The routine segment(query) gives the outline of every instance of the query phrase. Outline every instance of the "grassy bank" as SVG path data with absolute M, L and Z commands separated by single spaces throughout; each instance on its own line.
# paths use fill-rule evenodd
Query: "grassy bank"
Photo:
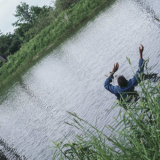
M 53 159 L 67 159 L 71 160 L 75 159 L 80 160 L 160 160 L 160 91 L 160 84 L 154 85 L 149 81 L 140 84 L 141 89 L 139 101 L 135 102 L 125 103 L 121 104 L 121 107 L 125 105 L 126 111 L 122 108 L 119 113 L 119 117 L 116 117 L 117 125 L 113 128 L 105 125 L 103 130 L 99 130 L 94 126 L 90 124 L 86 121 L 80 118 L 74 113 L 69 113 L 73 117 L 73 121 L 70 125 L 74 127 L 80 131 L 81 134 L 75 135 L 72 142 L 66 139 L 63 141 L 58 142 L 54 142 L 55 151 Z M 106 129 L 111 131 L 112 134 L 109 136 L 105 133 Z
M 56 19 L 54 20 L 52 24 L 44 28 L 41 32 L 28 42 L 24 44 L 23 45 L 18 52 L 17 52 L 13 55 L 8 56 L 8 62 L 4 64 L 3 65 L 0 69 L 0 85 L 2 85 L 10 79 L 10 77 L 14 76 L 15 75 L 22 69 L 31 62 L 38 58 L 40 55 L 53 46 L 63 37 L 69 32 L 70 32 L 75 28 L 82 22 L 90 15 L 96 11 L 96 9 L 97 9 L 107 3 L 109 4 L 113 2 L 109 0 L 91 0 L 93 1 L 80 0 L 80 1 L 70 6 L 70 8 L 60 13 Z

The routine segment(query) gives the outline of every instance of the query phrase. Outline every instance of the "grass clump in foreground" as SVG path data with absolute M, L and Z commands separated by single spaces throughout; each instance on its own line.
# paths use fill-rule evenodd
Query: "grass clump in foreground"
M 141 89 L 139 101 L 136 102 L 124 103 L 126 109 L 124 112 L 123 107 L 119 112 L 118 117 L 116 117 L 117 125 L 113 128 L 109 126 L 104 126 L 103 130 L 98 130 L 97 128 L 86 121 L 80 118 L 74 113 L 68 113 L 73 117 L 73 121 L 70 125 L 78 129 L 82 133 L 74 136 L 73 143 L 67 140 L 59 142 L 53 142 L 55 147 L 54 158 L 52 159 L 67 159 L 71 160 L 75 159 L 80 160 L 121 160 L 119 159 L 128 160 L 160 160 L 160 91 L 160 83 L 153 85 L 150 80 L 146 82 L 142 81 L 140 85 Z M 109 136 L 105 134 L 106 128 L 110 130 L 112 134 Z

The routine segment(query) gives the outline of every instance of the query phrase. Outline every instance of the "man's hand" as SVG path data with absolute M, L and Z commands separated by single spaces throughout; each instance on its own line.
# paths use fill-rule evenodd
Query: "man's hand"
M 115 64 L 114 65 L 114 66 L 112 70 L 112 72 L 116 72 L 118 70 L 119 66 L 119 64 L 117 63 Z
M 143 45 L 140 45 L 139 47 L 139 51 L 140 59 L 143 59 L 143 54 L 142 54 L 144 49 Z

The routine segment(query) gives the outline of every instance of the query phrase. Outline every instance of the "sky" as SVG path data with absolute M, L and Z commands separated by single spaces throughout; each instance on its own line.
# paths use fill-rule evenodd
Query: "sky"
M 53 6 L 55 0 L 0 0 L 0 28 L 1 32 L 5 34 L 9 32 L 13 33 L 14 29 L 13 25 L 12 27 L 12 23 L 13 23 L 17 20 L 14 16 L 13 14 L 15 14 L 16 8 L 16 6 L 20 4 L 20 2 L 25 2 L 31 6 L 33 5 L 41 7 L 44 5 L 51 6 Z

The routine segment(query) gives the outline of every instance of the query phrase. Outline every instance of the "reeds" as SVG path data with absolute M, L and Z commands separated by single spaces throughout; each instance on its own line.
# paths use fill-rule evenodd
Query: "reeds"
M 121 109 L 119 113 L 118 117 L 116 117 L 117 124 L 113 127 L 109 126 L 105 126 L 102 130 L 97 129 L 97 128 L 79 117 L 74 113 L 69 113 L 73 118 L 73 123 L 68 124 L 78 129 L 81 133 L 74 136 L 73 142 L 66 140 L 59 142 L 53 142 L 55 147 L 54 158 L 52 159 L 67 159 L 71 160 L 75 159 L 80 160 L 139 160 L 160 160 L 160 83 L 158 82 L 157 84 L 153 83 L 149 80 L 150 81 L 142 81 L 140 84 L 141 91 L 139 93 L 139 100 L 136 102 L 132 102 L 128 103 L 124 101 L 116 105 L 121 105 Z M 109 136 L 104 133 L 107 127 L 111 132 Z M 125 111 L 123 108 L 125 105 Z

